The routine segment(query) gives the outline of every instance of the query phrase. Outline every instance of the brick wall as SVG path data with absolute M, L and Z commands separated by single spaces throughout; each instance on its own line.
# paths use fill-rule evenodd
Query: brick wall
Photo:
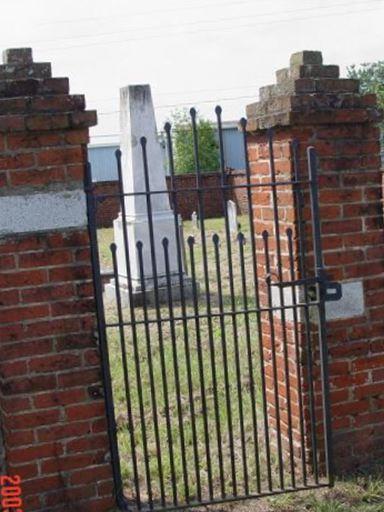
M 93 183 L 94 191 L 95 195 L 100 196 L 106 196 L 104 197 L 100 197 L 97 202 L 97 211 L 96 215 L 98 228 L 105 228 L 112 227 L 114 218 L 116 219 L 120 210 L 120 203 L 118 181 L 102 181 Z
M 247 188 L 243 186 L 247 183 L 245 170 L 231 170 L 229 173 L 229 177 L 228 182 L 231 187 L 233 187 L 231 191 L 232 199 L 237 205 L 237 211 L 239 215 L 243 215 L 248 214 L 248 201 Z
M 95 320 L 90 251 L 83 184 L 88 128 L 96 123 L 96 112 L 86 112 L 84 96 L 70 95 L 68 78 L 51 78 L 50 64 L 33 63 L 30 48 L 5 51 L 3 64 L 0 69 L 0 306 L 0 408 L 3 431 L 7 473 L 21 475 L 25 509 L 29 511 L 48 510 L 105 511 L 114 504 L 98 345 L 95 336 Z
M 277 71 L 277 84 L 260 89 L 261 102 L 248 106 L 249 154 L 254 181 L 269 179 L 269 153 L 266 129 L 274 128 L 274 147 L 277 179 L 294 179 L 294 166 L 290 144 L 295 139 L 299 144 L 299 165 L 302 178 L 307 178 L 306 148 L 310 145 L 316 148 L 319 159 L 319 196 L 322 239 L 326 269 L 330 279 L 341 281 L 344 295 L 340 305 L 329 303 L 327 314 L 331 407 L 336 470 L 350 469 L 382 457 L 384 442 L 382 423 L 384 416 L 384 329 L 383 325 L 384 249 L 382 201 L 382 182 L 378 122 L 381 116 L 377 108 L 375 95 L 360 95 L 358 80 L 339 79 L 338 66 L 323 66 L 321 52 L 303 52 L 292 56 L 290 68 Z M 298 384 L 301 378 L 306 422 L 308 426 L 308 410 L 307 349 L 304 345 L 303 324 L 298 325 L 300 351 L 298 355 L 293 348 L 294 334 L 292 323 L 288 322 L 288 336 L 285 343 L 279 319 L 275 319 L 279 397 L 285 436 L 284 451 L 290 450 L 287 444 L 287 396 L 291 398 L 294 450 L 300 455 Z M 298 246 L 297 200 L 292 186 L 283 186 L 278 190 L 278 210 L 282 231 L 283 277 L 289 280 L 288 240 L 284 229 L 292 228 L 296 276 L 300 278 Z M 272 234 L 270 244 L 272 268 L 276 270 L 276 243 L 273 235 L 271 190 L 265 189 L 252 195 L 255 208 L 255 226 L 260 234 L 265 228 Z M 314 400 L 318 434 L 322 439 L 321 397 L 318 355 L 318 345 L 313 350 Z M 271 327 L 264 322 L 264 338 L 267 373 L 273 372 L 270 354 L 271 346 Z M 304 219 L 310 219 L 308 191 L 304 191 Z M 261 240 L 258 249 L 260 259 L 259 272 L 266 274 Z M 276 417 L 274 396 L 268 398 L 272 424 Z M 283 363 L 283 354 L 285 347 L 289 355 L 288 373 Z M 304 435 L 309 453 L 312 448 L 307 426 Z M 313 273 L 313 256 L 309 254 L 307 260 L 308 269 Z M 307 245 L 311 248 L 310 231 L 307 225 Z M 316 324 L 311 323 L 312 337 L 316 335 Z M 301 377 L 297 374 L 296 367 L 298 361 Z M 287 374 L 291 393 L 287 391 Z
M 118 194 L 118 185 L 116 181 L 94 182 L 95 191 L 97 195 L 105 195 L 106 197 L 98 200 L 97 215 L 97 219 L 98 227 L 112 227 L 113 221 L 117 216 L 120 210 L 119 197 L 107 197 L 113 194 Z M 177 193 L 177 210 L 184 220 L 190 220 L 192 213 L 198 211 L 198 202 L 197 193 L 187 189 L 196 188 L 196 176 L 194 173 L 175 175 L 175 182 Z M 222 202 L 221 181 L 220 173 L 212 173 L 202 173 L 202 187 L 211 189 L 204 194 L 204 206 L 206 218 L 213 218 L 222 216 Z M 228 178 L 229 185 L 235 187 L 241 187 L 232 189 L 229 198 L 233 200 L 237 205 L 239 214 L 246 214 L 248 209 L 247 195 L 246 188 L 241 188 L 246 182 L 245 171 L 230 171 Z M 170 188 L 170 180 L 168 177 L 167 182 L 168 188 Z
M 177 210 L 184 220 L 190 220 L 193 212 L 198 212 L 198 193 L 190 189 L 196 188 L 196 173 L 187 173 L 189 174 L 176 175 L 174 181 L 177 192 Z M 214 172 L 206 172 L 202 174 L 202 188 L 209 188 L 210 190 L 203 194 L 202 199 L 204 207 L 204 214 L 206 218 L 217 217 L 222 216 L 222 196 L 220 188 L 220 173 Z M 170 181 L 167 177 L 167 186 L 170 187 Z M 173 207 L 171 198 L 171 207 Z

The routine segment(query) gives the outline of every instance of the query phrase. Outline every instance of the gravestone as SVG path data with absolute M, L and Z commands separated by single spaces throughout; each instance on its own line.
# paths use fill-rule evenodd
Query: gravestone
M 143 265 L 145 285 L 145 299 L 147 303 L 155 302 L 155 287 L 157 283 L 160 302 L 165 302 L 168 296 L 167 281 L 163 242 L 164 238 L 168 238 L 170 279 L 173 299 L 180 297 L 180 286 L 178 256 L 180 250 L 182 260 L 182 247 L 177 247 L 176 225 L 178 229 L 178 220 L 171 208 L 168 194 L 161 147 L 158 138 L 150 85 L 133 85 L 120 89 L 120 113 L 123 191 L 126 195 L 125 202 L 126 218 L 124 223 L 121 212 L 114 222 L 114 237 L 117 248 L 117 256 L 119 280 L 123 305 L 128 303 L 128 285 L 126 256 L 124 246 L 124 229 L 127 229 L 128 248 L 130 260 L 131 280 L 134 304 L 142 304 L 144 297 L 140 272 L 140 264 L 137 246 L 138 241 L 143 244 Z M 149 186 L 150 191 L 164 191 L 164 193 L 150 194 L 152 216 L 148 211 L 142 146 L 140 142 L 141 137 L 146 137 Z M 191 295 L 191 280 L 187 277 L 183 265 L 181 270 L 185 296 Z M 106 288 L 107 297 L 115 297 L 115 283 L 111 282 Z M 154 258 L 151 253 L 150 226 L 152 218 Z M 155 282 L 154 265 L 157 273 L 157 282 Z
M 231 200 L 227 200 L 227 209 L 229 228 L 232 235 L 236 235 L 238 231 L 237 212 L 237 208 L 235 202 Z
M 192 222 L 194 227 L 198 228 L 199 227 L 198 216 L 196 212 L 197 211 L 194 211 L 191 216 L 191 220 Z

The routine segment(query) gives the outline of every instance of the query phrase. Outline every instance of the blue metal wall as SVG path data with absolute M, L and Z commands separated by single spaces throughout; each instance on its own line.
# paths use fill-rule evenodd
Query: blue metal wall
M 101 145 L 91 145 L 88 150 L 89 158 L 92 168 L 93 181 L 113 181 L 117 180 L 116 162 L 114 153 L 119 146 L 116 144 L 105 144 Z M 227 127 L 223 126 L 223 138 L 225 158 L 225 166 L 234 169 L 244 169 L 245 165 L 242 136 L 235 126 Z
M 225 162 L 226 167 L 229 167 L 235 169 L 245 169 L 245 161 L 243 145 L 243 140 L 241 132 L 238 131 L 237 127 L 223 127 L 223 139 Z
M 91 164 L 93 181 L 99 182 L 102 181 L 114 181 L 118 179 L 117 172 L 115 154 L 116 149 L 118 149 L 118 145 L 101 145 L 99 146 L 90 146 L 88 149 L 88 159 Z

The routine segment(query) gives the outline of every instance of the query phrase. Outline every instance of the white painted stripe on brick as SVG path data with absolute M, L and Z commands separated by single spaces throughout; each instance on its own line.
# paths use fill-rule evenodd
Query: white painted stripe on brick
M 86 200 L 84 191 L 79 189 L 67 191 L 37 194 L 8 196 L 0 196 L 0 235 L 40 231 L 44 231 L 69 227 L 79 227 L 87 225 Z

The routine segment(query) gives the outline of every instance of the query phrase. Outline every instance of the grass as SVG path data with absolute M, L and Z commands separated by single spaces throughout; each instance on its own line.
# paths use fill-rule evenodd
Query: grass
M 262 500 L 260 511 L 267 512 L 304 512 L 308 511 L 317 512 L 384 512 L 384 465 L 365 469 L 366 471 L 337 481 L 334 488 L 325 491 L 305 492 L 297 494 L 287 495 L 280 498 L 276 498 L 266 501 Z
M 150 480 L 153 501 L 159 500 L 163 491 L 169 504 L 177 497 L 182 503 L 187 495 L 192 500 L 198 497 L 200 485 L 202 498 L 209 498 L 208 472 L 211 471 L 214 495 L 220 495 L 222 475 L 226 493 L 231 494 L 235 486 L 239 495 L 257 492 L 257 459 L 254 448 L 258 445 L 261 488 L 267 490 L 266 451 L 260 390 L 260 372 L 256 317 L 254 313 L 219 316 L 220 311 L 245 310 L 243 282 L 245 282 L 248 310 L 255 307 L 253 283 L 251 246 L 246 217 L 239 219 L 245 239 L 243 273 L 238 240 L 231 236 L 231 254 L 234 289 L 234 304 L 230 294 L 228 257 L 223 219 L 212 219 L 205 222 L 206 231 L 209 291 L 213 317 L 210 325 L 205 314 L 207 310 L 201 238 L 198 228 L 190 222 L 184 222 L 184 239 L 193 236 L 196 280 L 199 284 L 198 310 L 200 317 L 197 324 L 193 317 L 182 323 L 183 312 L 179 303 L 161 305 L 159 323 L 155 307 L 148 308 L 148 327 L 144 324 L 145 313 L 142 307 L 135 307 L 135 323 L 131 322 L 129 308 L 123 310 L 125 326 L 123 334 L 116 328 L 108 329 L 108 339 L 122 473 L 127 498 L 135 496 L 132 445 L 135 452 L 140 494 L 143 501 L 148 500 Z M 362 475 L 350 482 L 339 482 L 334 489 L 315 493 L 289 494 L 236 506 L 249 510 L 275 512 L 298 512 L 312 510 L 316 512 L 343 512 L 347 510 L 363 512 L 384 512 L 384 483 L 380 476 L 372 477 Z M 113 240 L 113 229 L 101 229 L 99 233 L 99 248 L 102 269 L 111 269 L 110 244 Z M 107 323 L 115 323 L 118 319 L 115 304 L 107 303 L 106 307 Z M 133 431 L 128 418 L 125 379 L 128 378 Z M 272 477 L 274 486 L 278 487 L 276 460 L 272 449 Z M 193 301 L 188 300 L 185 313 L 191 317 L 194 312 Z M 187 270 L 191 276 L 191 260 L 187 244 Z M 216 252 L 212 237 L 218 233 L 220 244 Z M 243 487 L 245 469 L 249 480 L 249 489 Z M 233 506 L 227 505 L 217 509 L 228 510 Z M 219 463 L 219 447 L 222 454 L 222 464 Z M 271 434 L 271 446 L 277 441 Z M 286 471 L 286 485 L 290 474 Z M 221 427 L 218 437 L 217 424 Z M 255 414 L 257 433 L 255 437 Z

